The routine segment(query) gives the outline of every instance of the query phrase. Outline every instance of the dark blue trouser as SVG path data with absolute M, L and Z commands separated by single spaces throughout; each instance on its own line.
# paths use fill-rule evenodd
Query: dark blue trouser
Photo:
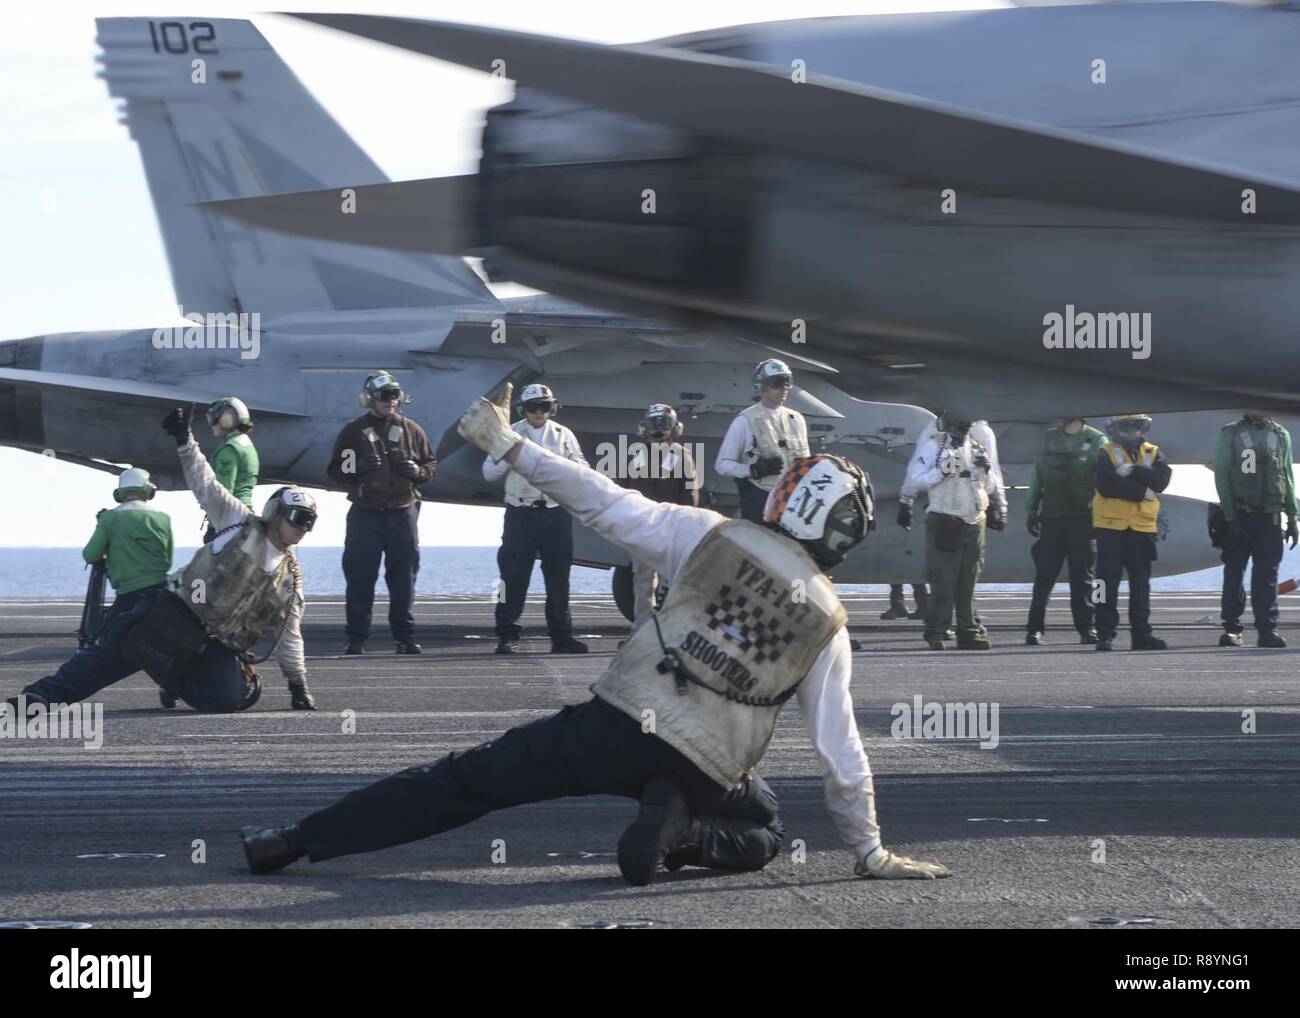
M 1257 631 L 1262 634 L 1275 631 L 1278 620 L 1277 583 L 1279 565 L 1283 555 L 1283 535 L 1277 514 L 1237 512 L 1220 558 L 1225 566 L 1221 602 L 1221 618 L 1225 632 L 1240 634 L 1243 630 L 1240 620 L 1246 609 L 1244 574 L 1248 560 L 1252 565 L 1250 601 Z
M 737 480 L 737 486 L 740 499 L 740 518 L 759 524 L 763 524 L 763 514 L 769 492 L 748 480 L 742 478 Z
M 601 794 L 639 798 L 650 777 L 673 773 L 684 786 L 693 817 L 700 823 L 700 853 L 687 861 L 692 864 L 725 869 L 754 870 L 763 868 L 779 851 L 784 832 L 777 813 L 777 800 L 768 785 L 755 774 L 737 789 L 723 789 L 665 741 L 644 732 L 638 722 L 596 698 L 510 731 L 470 750 L 454 752 L 434 763 L 413 767 L 347 794 L 341 801 L 301 821 L 305 846 L 312 861 L 385 848 L 425 838 L 470 822 L 495 810 L 563 797 Z
M 500 578 L 504 586 L 504 598 L 498 598 L 495 609 L 495 632 L 498 639 L 518 639 L 521 633 L 519 621 L 523 611 L 536 557 L 540 555 L 542 573 L 546 589 L 545 614 L 549 635 L 552 640 L 571 637 L 573 628 L 569 605 L 570 574 L 573 548 L 572 521 L 570 514 L 562 508 L 506 506 L 502 541 L 497 557 Z
M 1027 625 L 1028 632 L 1043 632 L 1046 628 L 1046 612 L 1049 596 L 1058 579 L 1063 564 L 1068 562 L 1072 618 L 1076 629 L 1083 635 L 1093 628 L 1092 584 L 1096 550 L 1091 518 L 1057 518 L 1042 519 L 1040 536 L 1030 550 L 1036 571 Z
M 160 586 L 120 595 L 107 612 L 96 642 L 78 651 L 54 673 L 24 688 L 24 694 L 41 696 L 51 703 L 74 703 L 88 699 L 100 690 L 139 671 L 137 666 L 121 655 L 120 646 L 130 629 L 147 611 L 156 595 L 164 588 Z M 236 655 L 217 642 L 209 642 L 194 669 L 177 684 L 175 692 L 180 699 L 201 712 L 231 712 L 241 710 L 248 692 Z
M 1095 605 L 1096 630 L 1101 641 L 1114 641 L 1119 626 L 1118 591 L 1122 574 L 1126 572 L 1129 585 L 1128 614 L 1132 638 L 1149 636 L 1153 631 L 1150 622 L 1150 579 L 1153 562 L 1156 558 L 1156 535 L 1128 529 L 1121 531 L 1110 529 L 1096 528 L 1097 552 L 1096 577 L 1103 582 L 1102 600 Z
M 375 586 L 382 556 L 389 599 L 388 619 L 393 638 L 398 642 L 411 642 L 414 638 L 413 602 L 420 561 L 418 519 L 420 502 L 404 509 L 382 510 L 369 509 L 353 504 L 348 511 L 342 564 L 346 585 L 346 635 L 349 642 L 363 642 L 368 639 L 371 627 Z

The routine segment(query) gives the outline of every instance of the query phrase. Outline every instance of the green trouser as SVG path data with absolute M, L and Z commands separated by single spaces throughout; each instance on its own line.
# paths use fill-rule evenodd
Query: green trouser
M 960 534 L 955 551 L 941 551 L 936 544 L 937 517 L 935 513 L 926 513 L 926 561 L 929 602 L 926 618 L 925 637 L 946 637 L 956 607 L 956 631 L 959 637 L 983 636 L 987 633 L 974 615 L 974 592 L 983 566 L 985 547 L 985 521 L 982 517 L 977 524 L 960 523 Z

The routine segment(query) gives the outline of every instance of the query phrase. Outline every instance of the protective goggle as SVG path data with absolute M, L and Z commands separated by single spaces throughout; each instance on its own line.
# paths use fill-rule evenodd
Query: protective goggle
M 385 387 L 379 391 L 375 398 L 376 400 L 384 402 L 398 401 L 401 400 L 403 393 L 399 387 Z
M 206 419 L 209 426 L 215 426 L 226 411 L 231 409 L 228 404 L 213 404 L 206 412 Z
M 769 377 L 765 381 L 765 385 L 770 388 L 791 388 L 793 384 L 792 376 L 788 375 L 777 375 Z
M 308 532 L 312 530 L 317 519 L 317 513 L 309 508 L 294 506 L 286 509 L 283 513 L 284 518 L 295 528 Z
M 1142 420 L 1128 420 L 1116 423 L 1116 429 L 1121 432 L 1131 434 L 1143 434 L 1149 432 L 1151 422 Z
M 543 400 L 532 400 L 523 404 L 524 411 L 530 413 L 544 413 L 549 412 L 553 409 L 554 405 L 553 401 Z

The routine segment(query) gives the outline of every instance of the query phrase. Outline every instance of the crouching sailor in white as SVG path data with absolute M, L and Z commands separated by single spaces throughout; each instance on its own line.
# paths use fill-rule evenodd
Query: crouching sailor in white
M 98 638 L 52 675 L 26 688 L 28 702 L 74 703 L 143 669 L 159 685 L 162 705 L 173 708 L 179 699 L 201 712 L 230 712 L 249 709 L 262 693 L 252 650 L 265 635 L 277 638 L 275 650 L 295 709 L 315 709 L 308 688 L 300 625 L 303 604 L 301 575 L 292 549 L 316 523 L 316 503 L 306 492 L 290 487 L 276 490 L 259 516 L 221 485 L 190 432 L 190 410 L 177 409 L 162 424 L 175 439 L 185 480 L 217 534 L 161 586 L 151 588 L 127 611 L 110 618 Z
M 634 886 L 651 883 L 659 870 L 692 865 L 725 870 L 760 870 L 779 852 L 783 833 L 773 792 L 754 770 L 770 742 L 782 704 L 796 696 L 823 773 L 826 805 L 862 876 L 925 879 L 950 876 L 947 868 L 898 856 L 882 847 L 869 765 L 854 721 L 850 682 L 851 655 L 843 607 L 824 573 L 865 537 L 871 524 L 872 494 L 863 471 L 837 456 L 800 457 L 782 474 L 768 499 L 764 525 L 730 520 L 710 510 L 656 502 L 529 442 L 508 426 L 509 385 L 499 403 L 481 399 L 461 419 L 460 433 L 590 526 L 668 580 L 670 590 L 660 611 L 628 640 L 593 687 L 595 697 L 467 751 L 392 775 L 289 827 L 243 830 L 244 847 L 252 873 L 272 872 L 305 855 L 314 862 L 417 840 L 462 825 L 500 808 L 568 796 L 610 794 L 641 799 L 640 813 L 618 842 L 618 868 Z

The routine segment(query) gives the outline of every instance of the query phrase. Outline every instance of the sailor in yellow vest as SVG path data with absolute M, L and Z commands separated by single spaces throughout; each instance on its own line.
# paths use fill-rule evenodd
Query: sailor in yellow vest
M 1157 558 L 1156 539 L 1160 495 L 1170 483 L 1171 469 L 1158 447 L 1146 440 L 1152 419 L 1144 413 L 1129 413 L 1112 417 L 1106 430 L 1112 442 L 1103 446 L 1096 457 L 1095 490 L 1092 505 L 1093 524 L 1097 537 L 1096 578 L 1102 583 L 1095 609 L 1098 651 L 1112 651 L 1119 624 L 1118 589 L 1122 574 L 1126 572 L 1129 584 L 1128 609 L 1132 650 L 1164 650 L 1167 643 L 1153 635 L 1150 619 L 1150 580 L 1152 564 Z
M 570 796 L 612 794 L 641 800 L 641 813 L 618 841 L 618 865 L 626 881 L 637 886 L 653 882 L 661 865 L 671 871 L 689 865 L 736 871 L 762 869 L 780 850 L 783 834 L 774 794 L 754 770 L 771 741 L 782 706 L 795 697 L 822 771 L 826 803 L 841 837 L 854 850 L 856 875 L 886 879 L 947 877 L 946 867 L 898 856 L 881 845 L 871 772 L 854 717 L 846 614 L 826 573 L 866 536 L 872 520 L 872 492 L 861 469 L 830 454 L 800 458 L 783 474 L 768 501 L 763 526 L 726 518 L 708 509 L 653 501 L 525 438 L 508 424 L 509 386 L 498 403 L 480 399 L 459 422 L 460 434 L 669 581 L 665 604 L 623 645 L 593 688 L 593 698 L 429 765 L 409 769 L 362 789 L 295 825 L 242 833 L 251 872 L 272 872 L 307 854 L 313 862 L 418 840 L 465 824 L 496 809 Z
M 765 504 L 779 477 L 795 460 L 810 455 L 806 423 L 802 414 L 784 406 L 793 387 L 793 376 L 789 367 L 781 360 L 767 359 L 757 365 L 753 378 L 755 404 L 738 415 L 731 424 L 719 448 L 715 463 L 717 474 L 736 479 L 740 500 L 740 517 L 761 524 Z
M 169 414 L 162 426 L 176 440 L 182 473 L 189 488 L 218 533 L 162 585 L 143 590 L 138 602 L 61 670 L 24 690 L 30 701 L 75 703 L 143 669 L 173 702 L 178 698 L 200 712 L 234 712 L 248 709 L 258 701 L 262 687 L 251 667 L 252 650 L 264 636 L 275 636 L 273 651 L 288 683 L 292 708 L 315 710 L 308 687 L 300 624 L 303 606 L 301 574 L 292 548 L 314 527 L 317 506 L 309 494 L 292 486 L 275 491 L 260 514 L 254 513 L 221 485 L 190 432 L 191 409 L 180 407 Z

